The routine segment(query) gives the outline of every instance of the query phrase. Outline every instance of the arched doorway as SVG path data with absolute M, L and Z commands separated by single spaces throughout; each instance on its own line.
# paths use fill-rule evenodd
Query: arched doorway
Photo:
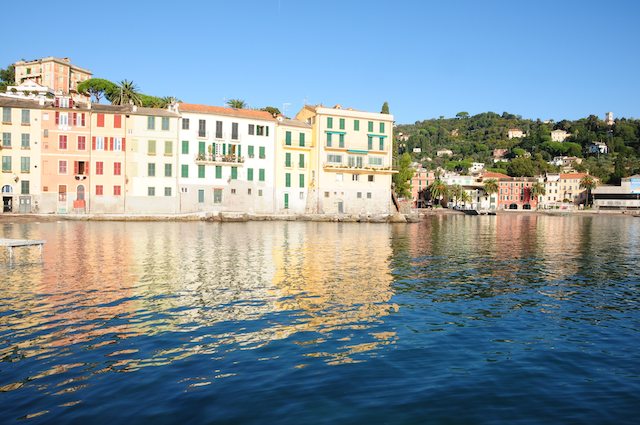
M 78 185 L 77 188 L 77 195 L 76 200 L 80 201 L 84 201 L 85 199 L 85 189 L 84 185 Z
M 517 204 L 513 203 L 509 205 L 509 209 L 512 210 L 517 210 L 518 208 Z
M 529 204 L 524 204 L 523 207 L 524 210 L 531 210 L 531 205 Z

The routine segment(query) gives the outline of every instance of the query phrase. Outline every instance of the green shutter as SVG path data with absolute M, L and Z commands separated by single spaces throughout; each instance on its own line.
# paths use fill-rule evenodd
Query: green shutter
M 205 166 L 203 165 L 198 165 L 198 178 L 205 178 Z
M 231 167 L 231 178 L 232 180 L 236 180 L 238 176 L 238 168 L 236 167 Z
M 339 134 L 339 146 L 340 148 L 344 148 L 345 146 L 345 135 L 343 134 Z
M 199 189 L 198 192 L 198 202 L 200 203 L 204 203 L 204 201 L 205 191 L 203 189 Z
M 290 131 L 286 131 L 285 136 L 285 144 L 287 145 L 291 145 L 291 133 Z
M 285 187 L 291 187 L 291 175 L 290 173 L 286 173 L 285 176 Z
M 305 168 L 305 155 L 303 154 L 299 154 L 299 168 Z
M 198 146 L 198 151 L 199 155 L 200 155 L 204 156 L 206 151 L 206 146 L 205 142 L 201 141 Z
M 369 132 L 373 132 L 373 123 L 372 121 L 368 121 L 368 130 Z
M 227 144 L 225 143 L 224 142 L 222 146 L 223 148 L 223 155 L 226 155 L 226 148 Z
M 373 150 L 373 138 L 372 136 L 368 136 L 368 150 Z
M 216 166 L 215 169 L 215 178 L 218 179 L 222 178 L 222 167 L 220 166 Z
M 248 168 L 247 171 L 247 180 L 249 181 L 253 181 L 253 168 Z
M 259 158 L 262 159 L 266 158 L 265 149 L 265 147 L 259 147 Z
M 380 137 L 379 142 L 379 148 L 380 148 L 379 150 L 383 151 L 384 149 L 384 138 L 382 137 Z
M 254 156 L 254 147 L 253 145 L 249 145 L 248 148 L 248 156 L 249 158 L 253 158 Z
M 304 147 L 305 145 L 305 135 L 304 133 L 300 133 L 299 140 L 299 146 Z
M 304 182 L 305 178 L 304 174 L 300 174 L 299 177 L 299 184 L 300 188 L 304 188 Z
M 331 129 L 332 127 L 333 129 L 333 118 L 331 117 L 327 117 L 327 128 Z
M 241 151 L 241 145 L 237 145 L 237 156 L 240 157 L 242 156 Z
M 359 120 L 354 120 L 354 131 L 359 131 Z
M 259 181 L 265 181 L 265 170 L 263 169 L 259 169 Z
M 289 195 L 290 194 L 286 193 L 284 195 L 284 208 L 287 209 L 289 208 Z
M 291 153 L 287 152 L 286 154 L 285 152 L 285 166 L 287 167 L 291 167 Z
M 385 124 L 384 122 L 380 122 L 379 127 L 380 133 L 384 133 L 385 131 Z
M 189 152 L 189 142 L 185 140 L 183 141 L 182 142 L 182 154 L 188 154 Z
M 331 147 L 332 145 L 332 135 L 331 133 L 327 133 L 327 141 L 326 145 L 327 147 Z
M 345 130 L 345 120 L 344 118 L 340 118 L 339 121 L 339 129 L 343 130 L 344 128 Z
M 184 178 L 188 178 L 188 165 L 184 164 L 182 165 L 181 166 L 181 177 Z

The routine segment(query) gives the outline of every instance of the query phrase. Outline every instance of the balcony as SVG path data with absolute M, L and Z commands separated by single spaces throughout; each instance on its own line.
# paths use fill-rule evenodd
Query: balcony
M 81 181 L 86 179 L 87 177 L 87 175 L 83 173 L 84 174 L 74 174 L 75 181 L 76 180 Z
M 196 164 L 201 165 L 243 165 L 244 161 L 244 157 L 233 155 L 220 155 L 198 154 L 195 160 Z
M 369 173 L 386 174 L 394 174 L 398 172 L 397 170 L 393 170 L 391 166 L 375 165 L 365 165 L 361 166 L 353 165 L 348 165 L 340 163 L 324 162 L 323 165 L 324 170 L 331 171 L 339 171 L 365 174 Z

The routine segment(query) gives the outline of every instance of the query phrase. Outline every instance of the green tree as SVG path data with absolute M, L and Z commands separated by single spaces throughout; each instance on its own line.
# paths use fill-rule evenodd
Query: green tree
M 447 196 L 448 189 L 445 183 L 438 178 L 428 186 L 428 190 L 432 201 L 437 201 L 437 205 L 441 204 L 441 200 Z
M 389 109 L 389 107 L 388 102 L 385 101 L 382 106 L 381 111 L 382 114 L 390 114 Z
M 498 192 L 498 181 L 495 179 L 488 179 L 484 181 L 483 188 L 485 193 L 490 196 L 490 195 Z
M 414 170 L 411 167 L 411 155 L 405 152 L 399 159 L 398 164 L 398 173 L 393 175 L 393 179 L 396 195 L 401 198 L 407 198 L 411 197 L 411 192 L 410 190 L 411 186 L 410 181 L 414 174 Z
M 469 118 L 469 113 L 465 111 L 461 111 L 456 114 L 456 117 L 460 119 Z
M 531 197 L 536 199 L 536 200 L 539 206 L 539 197 L 545 195 L 546 193 L 545 185 L 539 182 L 535 182 L 532 186 L 530 190 Z
M 248 106 L 244 100 L 235 98 L 236 99 L 229 99 L 226 103 L 230 108 L 239 109 L 244 109 Z
M 597 184 L 596 180 L 591 176 L 590 175 L 586 175 L 581 179 L 580 183 L 580 187 L 587 190 L 587 206 L 591 206 L 592 202 L 591 195 L 592 189 L 596 188 Z
M 15 68 L 13 64 L 11 64 L 4 69 L 0 69 L 0 91 L 4 92 L 8 86 L 15 84 Z
M 507 168 L 507 172 L 509 176 L 513 176 L 518 177 L 526 176 L 533 177 L 536 173 L 536 168 L 534 162 L 529 158 L 523 158 L 519 157 L 514 159 L 508 164 Z
M 109 99 L 113 105 L 126 105 L 131 104 L 141 106 L 142 102 L 137 86 L 131 81 L 127 80 L 122 80 L 120 84 L 110 95 Z
M 97 78 L 93 78 L 84 81 L 78 84 L 77 88 L 78 92 L 82 94 L 89 95 L 94 98 L 95 103 L 100 103 L 100 101 L 103 97 L 110 98 L 114 92 L 115 93 L 118 88 L 116 84 L 108 80 L 104 79 Z
M 269 113 L 274 117 L 281 115 L 281 111 L 276 107 L 271 106 L 267 106 L 261 109 L 261 110 Z M 239 108 L 237 109 L 241 109 L 243 108 Z
M 448 188 L 448 193 L 450 197 L 454 198 L 455 202 L 455 205 L 458 206 L 460 201 L 461 201 L 464 196 L 465 192 L 461 185 L 457 184 L 453 185 Z

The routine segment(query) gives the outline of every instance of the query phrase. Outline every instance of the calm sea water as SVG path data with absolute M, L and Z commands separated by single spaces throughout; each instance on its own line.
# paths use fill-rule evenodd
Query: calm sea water
M 47 239 L 43 265 L 30 263 L 38 253 L 23 252 L 20 266 L 0 268 L 0 423 L 88 423 L 92 424 L 137 423 L 368 424 L 637 423 L 640 411 L 640 219 L 629 217 L 560 217 L 509 215 L 494 217 L 434 217 L 422 223 L 405 225 L 313 223 L 131 223 L 65 222 L 1 224 L 3 237 Z

